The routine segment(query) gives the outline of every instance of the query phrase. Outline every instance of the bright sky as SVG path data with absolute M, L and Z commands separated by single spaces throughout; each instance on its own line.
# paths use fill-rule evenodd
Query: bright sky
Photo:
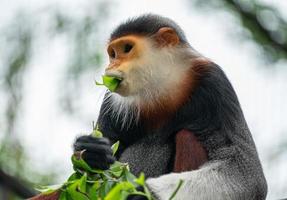
M 259 56 L 254 44 L 248 41 L 240 41 L 239 35 L 233 34 L 232 30 L 240 31 L 235 19 L 226 13 L 204 13 L 200 10 L 187 6 L 186 1 L 182 0 L 175 0 L 169 1 L 161 0 L 130 1 L 126 0 L 116 0 L 111 9 L 111 18 L 105 27 L 103 27 L 103 32 L 109 33 L 113 27 L 129 17 L 149 12 L 160 14 L 174 19 L 185 31 L 192 46 L 204 55 L 212 59 L 224 69 L 235 88 L 255 141 L 269 185 L 269 199 L 273 199 L 287 197 L 286 187 L 287 173 L 286 175 L 287 161 L 283 158 L 275 161 L 277 165 L 270 163 L 268 153 L 277 149 L 279 144 L 283 139 L 287 140 L 286 134 L 287 130 L 286 116 L 287 110 L 287 73 L 286 62 L 279 63 L 274 66 L 269 66 L 259 60 L 263 59 Z M 61 78 L 59 74 L 66 62 L 67 44 L 64 40 L 58 39 L 45 42 L 37 50 L 37 55 L 32 62 L 26 77 L 25 93 L 26 95 L 21 115 L 22 119 L 19 126 L 25 146 L 29 149 L 29 154 L 36 170 L 43 170 L 56 165 L 63 173 L 58 181 L 63 181 L 70 173 L 72 168 L 69 158 L 72 152 L 71 146 L 76 135 L 91 130 L 91 121 L 96 120 L 104 89 L 95 89 L 94 78 L 96 73 L 86 77 L 81 83 L 86 87 L 82 93 L 85 97 L 80 104 L 79 113 L 85 113 L 85 120 L 77 118 L 67 117 L 57 106 L 57 96 L 59 92 L 58 83 Z M 0 27 L 8 21 L 19 8 L 25 8 L 32 12 L 40 9 L 48 5 L 58 5 L 62 6 L 71 13 L 79 13 L 80 7 L 85 7 L 84 1 L 52 0 L 15 0 L 1 2 L 0 13 Z M 264 1 L 273 4 L 283 12 L 287 10 L 287 1 L 274 0 Z M 100 45 L 104 45 L 107 36 Z M 285 193 L 283 187 L 285 184 Z

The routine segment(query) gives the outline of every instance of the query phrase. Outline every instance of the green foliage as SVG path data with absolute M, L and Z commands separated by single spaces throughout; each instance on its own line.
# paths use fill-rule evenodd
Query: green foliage
M 245 37 L 252 40 L 256 43 L 263 54 L 264 59 L 271 62 L 275 62 L 281 59 L 287 59 L 287 24 L 286 19 L 282 16 L 278 10 L 271 6 L 265 4 L 259 1 L 253 0 L 248 1 L 244 0 L 216 0 L 212 1 L 202 0 L 192 1 L 199 7 L 209 8 L 213 11 L 216 9 L 221 10 L 225 10 L 231 13 L 238 18 L 241 24 L 239 25 L 246 29 L 249 34 L 244 34 Z
M 105 86 L 112 92 L 114 92 L 118 86 L 121 81 L 119 78 L 110 76 L 103 75 L 102 77 L 103 83 L 100 83 L 96 81 L 96 85 L 101 85 Z
M 59 186 L 46 187 L 42 187 L 38 190 L 45 194 L 49 194 L 60 189 L 61 193 L 61 199 L 74 200 L 90 200 L 103 199 L 108 200 L 121 199 L 125 199 L 128 195 L 133 194 L 144 195 L 150 200 L 152 200 L 151 194 L 149 193 L 147 188 L 144 182 L 144 176 L 143 174 L 137 179 L 134 175 L 130 173 L 128 165 L 125 163 L 116 162 L 107 170 L 103 171 L 90 168 L 81 157 L 77 158 L 73 154 L 72 159 L 75 171 L 63 185 Z M 145 192 L 137 192 L 136 187 L 140 185 L 143 186 Z
M 71 159 L 74 167 L 75 172 L 71 175 L 65 183 L 59 186 L 45 187 L 41 187 L 37 189 L 44 194 L 49 194 L 59 190 L 61 190 L 60 199 L 65 200 L 92 200 L 103 199 L 108 200 L 121 199 L 125 200 L 128 195 L 133 194 L 144 195 L 150 200 L 152 200 L 151 194 L 149 193 L 144 181 L 144 176 L 142 173 L 138 179 L 129 171 L 128 164 L 115 161 L 108 170 L 103 170 L 93 169 L 82 159 L 82 155 L 84 151 L 73 154 Z M 112 146 L 114 154 L 117 150 L 119 145 L 119 141 Z M 135 188 L 139 186 L 144 187 L 144 192 L 138 192 Z M 93 133 L 100 130 L 94 129 Z
M 119 147 L 119 143 L 120 144 L 118 140 L 117 142 L 113 144 L 111 148 L 112 148 L 113 154 L 114 156 L 117 151 Z
M 36 188 L 45 195 L 50 194 L 57 191 L 60 191 L 60 200 L 114 200 L 116 199 L 121 200 L 125 200 L 128 196 L 133 194 L 145 196 L 149 200 L 154 200 L 146 185 L 145 181 L 145 177 L 142 172 L 138 178 L 130 172 L 129 167 L 127 163 L 122 163 L 117 161 L 113 164 L 112 164 L 108 170 L 93 169 L 83 160 L 82 155 L 85 150 L 74 154 L 71 159 L 74 167 L 74 173 L 70 176 L 66 182 L 61 185 L 42 187 Z M 99 134 L 100 131 L 97 128 L 93 127 L 92 135 L 95 137 L 102 137 L 102 134 Z M 183 182 L 181 179 L 179 183 L 169 200 L 173 199 L 181 186 Z M 116 142 L 112 147 L 114 155 L 119 147 L 119 142 Z M 137 191 L 137 187 L 141 186 L 143 188 L 143 192 Z
M 101 131 L 100 132 L 97 125 L 96 127 L 93 121 L 93 130 L 91 134 L 94 138 L 95 137 L 99 138 L 103 137 L 103 135 Z

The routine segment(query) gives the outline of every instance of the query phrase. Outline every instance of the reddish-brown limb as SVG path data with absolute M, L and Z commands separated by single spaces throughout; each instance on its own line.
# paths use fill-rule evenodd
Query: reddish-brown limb
M 207 155 L 207 153 L 203 146 L 193 133 L 187 130 L 183 129 L 176 134 L 176 153 L 174 167 L 174 172 L 181 172 L 195 170 L 199 168 L 202 165 L 208 160 Z

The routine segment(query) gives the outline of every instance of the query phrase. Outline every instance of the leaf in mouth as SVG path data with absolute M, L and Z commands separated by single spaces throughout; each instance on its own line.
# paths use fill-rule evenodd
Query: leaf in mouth
M 111 76 L 103 75 L 102 77 L 103 83 L 100 83 L 96 81 L 96 85 L 103 85 L 107 87 L 111 92 L 114 92 L 117 88 L 119 84 L 122 81 L 119 78 Z

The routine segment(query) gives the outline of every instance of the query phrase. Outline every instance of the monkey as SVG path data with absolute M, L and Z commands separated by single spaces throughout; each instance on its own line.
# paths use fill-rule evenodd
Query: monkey
M 108 75 L 122 79 L 116 92 L 107 92 L 102 105 L 98 121 L 99 128 L 111 142 L 120 141 L 120 149 L 115 158 L 121 161 L 129 163 L 131 171 L 137 175 L 143 171 L 147 177 L 147 185 L 156 199 L 167 199 L 181 178 L 184 182 L 176 197 L 178 199 L 266 199 L 267 185 L 255 145 L 236 94 L 230 82 L 221 68 L 209 59 L 203 56 L 190 45 L 182 29 L 171 19 L 151 14 L 147 14 L 127 21 L 117 27 L 111 34 L 107 50 L 111 62 L 104 72 Z M 86 160 L 91 166 L 107 168 L 114 160 L 109 149 L 109 142 L 93 139 L 88 136 L 82 136 L 75 141 L 75 150 L 86 149 Z
M 207 199 L 220 200 L 224 199 L 239 200 L 261 200 L 266 198 L 267 192 L 267 184 L 255 145 L 236 94 L 229 80 L 219 65 L 202 55 L 192 47 L 180 26 L 171 19 L 153 14 L 147 14 L 132 18 L 116 27 L 111 34 L 108 42 L 107 51 L 110 63 L 105 70 L 105 75 L 116 77 L 121 80 L 117 89 L 113 92 L 107 91 L 103 100 L 97 122 L 100 130 L 105 138 L 94 138 L 90 136 L 81 136 L 76 139 L 74 145 L 74 151 L 86 150 L 83 154 L 83 158 L 92 168 L 107 169 L 116 160 L 129 163 L 131 172 L 137 175 L 144 171 L 147 186 L 155 199 L 162 200 L 168 199 L 175 189 L 179 181 L 183 179 L 183 184 L 176 194 L 175 199 L 182 200 L 194 200 Z M 116 141 L 121 141 L 117 153 L 113 156 L 109 146 Z M 146 199 L 142 196 L 132 195 L 127 200 L 133 200 Z
M 167 200 L 181 178 L 184 182 L 175 199 L 266 199 L 267 185 L 255 145 L 236 94 L 230 82 L 220 66 L 203 56 L 190 45 L 182 29 L 172 20 L 158 15 L 148 14 L 127 21 L 120 25 L 112 32 L 107 49 L 109 55 L 110 63 L 105 71 L 106 75 L 114 76 L 121 80 L 119 87 L 115 92 L 107 92 L 102 104 L 98 121 L 99 128 L 111 142 L 120 141 L 120 149 L 115 158 L 121 161 L 129 163 L 131 171 L 137 175 L 143 171 L 148 178 L 147 185 L 156 199 Z M 75 150 L 87 149 L 86 159 L 91 166 L 107 168 L 114 160 L 110 151 L 108 141 L 103 145 L 102 139 L 93 139 L 88 136 L 82 136 L 75 141 Z

